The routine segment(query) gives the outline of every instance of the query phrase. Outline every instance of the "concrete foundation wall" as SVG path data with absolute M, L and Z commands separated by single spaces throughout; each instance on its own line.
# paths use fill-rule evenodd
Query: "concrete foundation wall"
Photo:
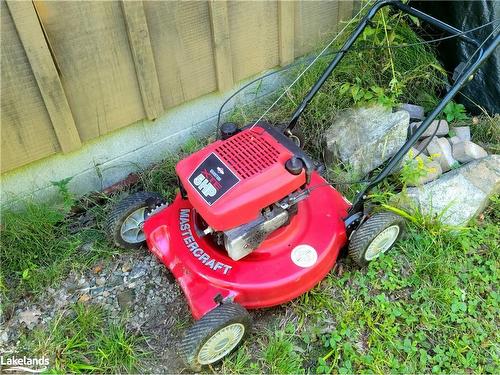
M 129 173 L 137 171 L 163 159 L 175 152 L 190 138 L 206 137 L 214 132 L 219 108 L 226 98 L 247 82 L 242 82 L 239 86 L 223 94 L 210 94 L 175 107 L 153 122 L 144 119 L 132 125 L 87 143 L 80 150 L 67 154 L 59 154 L 46 158 L 10 172 L 1 175 L 1 206 L 14 206 L 26 199 L 33 199 L 39 201 L 51 201 L 58 195 L 57 189 L 51 182 L 71 177 L 69 184 L 70 191 L 79 196 L 91 191 L 102 190 L 126 177 Z M 256 95 L 252 90 L 252 86 L 241 93 L 225 107 L 225 111 L 231 110 L 234 103 L 249 104 L 256 100 L 260 100 L 282 84 L 283 80 L 279 73 L 266 79 Z

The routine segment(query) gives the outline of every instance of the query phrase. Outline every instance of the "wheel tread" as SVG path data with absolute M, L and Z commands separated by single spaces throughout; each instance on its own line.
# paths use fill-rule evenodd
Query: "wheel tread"
M 179 351 L 181 356 L 184 360 L 192 369 L 199 370 L 201 367 L 196 358 L 199 351 L 204 343 L 216 332 L 223 327 L 233 323 L 242 323 L 245 327 L 245 332 L 244 336 L 240 342 L 242 342 L 247 334 L 251 324 L 251 317 L 245 308 L 235 303 L 229 302 L 221 305 L 212 310 L 205 315 L 186 331 L 185 335 L 179 347 Z
M 349 243 L 348 250 L 349 256 L 357 263 L 362 266 L 365 266 L 368 262 L 364 257 L 364 253 L 371 242 L 381 231 L 393 224 L 398 224 L 402 230 L 404 226 L 404 220 L 401 216 L 389 211 L 384 211 L 375 214 L 362 224 L 353 235 Z M 402 231 L 400 231 L 400 236 Z
M 115 246 L 121 247 L 136 248 L 140 247 L 142 244 L 126 244 L 119 241 L 120 237 L 119 232 L 123 221 L 130 212 L 143 206 L 147 200 L 151 198 L 158 199 L 163 199 L 160 194 L 153 192 L 140 191 L 140 192 L 135 193 L 128 196 L 122 200 L 113 208 L 108 217 L 105 224 L 105 230 L 109 238 Z

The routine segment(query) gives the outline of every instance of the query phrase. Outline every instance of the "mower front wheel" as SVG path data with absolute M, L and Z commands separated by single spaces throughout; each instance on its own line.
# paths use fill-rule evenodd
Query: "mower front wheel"
M 226 302 L 212 310 L 205 315 L 187 330 L 180 346 L 180 354 L 184 361 L 192 370 L 199 371 L 203 365 L 210 365 L 219 361 L 234 350 L 244 339 L 250 330 L 251 326 L 251 317 L 245 308 L 238 304 L 231 302 Z
M 349 242 L 348 251 L 350 257 L 360 266 L 364 266 L 381 255 L 389 250 L 395 243 L 401 235 L 404 229 L 405 220 L 402 217 L 391 212 L 386 211 L 377 213 L 360 225 L 360 226 L 353 234 Z
M 111 241 L 118 247 L 130 249 L 139 249 L 145 242 L 145 235 L 143 230 L 143 226 L 147 216 L 150 202 L 160 202 L 162 198 L 161 194 L 149 192 L 137 192 L 126 197 L 115 206 L 108 217 L 106 224 L 106 232 Z

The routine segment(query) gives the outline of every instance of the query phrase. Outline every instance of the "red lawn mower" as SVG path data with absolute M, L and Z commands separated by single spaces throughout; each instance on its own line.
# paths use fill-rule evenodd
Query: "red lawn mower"
M 477 68 L 492 52 L 498 43 L 498 37 L 486 49 L 457 29 L 398 1 L 382 1 L 373 6 L 299 106 L 283 130 L 264 122 L 257 122 L 239 129 L 235 124 L 223 124 L 220 139 L 180 161 L 176 167 L 180 191 L 168 206 L 158 194 L 141 192 L 129 196 L 117 205 L 109 217 L 107 228 L 114 243 L 125 248 L 140 247 L 145 241 L 152 253 L 169 269 L 184 292 L 196 322 L 186 333 L 180 347 L 181 354 L 187 365 L 194 369 L 217 362 L 236 348 L 250 330 L 251 320 L 247 310 L 274 306 L 290 301 L 316 286 L 333 267 L 341 249 L 347 248 L 350 256 L 360 265 L 366 264 L 390 249 L 402 233 L 405 220 L 391 212 L 366 213 L 364 207 L 367 192 L 385 178 Z M 464 39 L 478 47 L 479 55 L 469 68 L 463 70 L 442 101 L 375 178 L 370 181 L 351 204 L 320 175 L 319 166 L 296 144 L 293 129 L 305 108 L 379 9 L 391 5 Z

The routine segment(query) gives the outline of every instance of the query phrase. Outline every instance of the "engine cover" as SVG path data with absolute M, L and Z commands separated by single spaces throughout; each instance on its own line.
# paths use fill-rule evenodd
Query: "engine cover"
M 285 164 L 292 156 L 299 155 L 305 159 L 303 151 L 284 135 L 267 124 L 261 124 L 245 129 L 226 140 L 219 140 L 182 160 L 176 165 L 176 172 L 191 204 L 211 228 L 217 231 L 225 231 L 257 219 L 263 209 L 282 199 L 306 183 L 306 173 L 293 174 L 287 171 Z

